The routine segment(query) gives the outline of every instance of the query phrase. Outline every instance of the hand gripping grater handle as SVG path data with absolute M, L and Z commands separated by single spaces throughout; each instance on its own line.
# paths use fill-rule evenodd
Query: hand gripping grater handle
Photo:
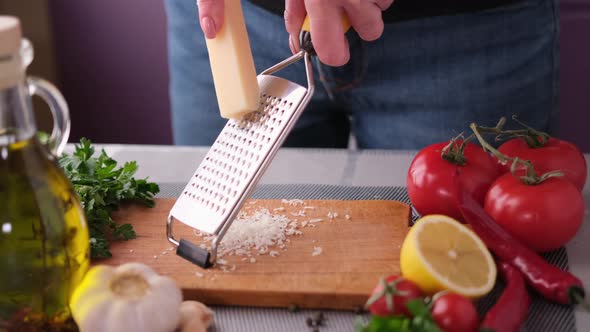
M 207 268 L 215 264 L 218 246 L 245 202 L 272 160 L 312 97 L 314 89 L 313 72 L 310 52 L 303 50 L 262 72 L 258 77 L 261 94 L 260 108 L 238 120 L 230 119 L 206 155 L 170 212 L 167 221 L 167 239 L 177 247 L 177 254 L 196 265 Z M 173 224 L 175 219 L 195 229 L 215 235 L 209 250 L 184 239 L 177 240 L 173 234 Z M 307 80 L 307 88 L 279 77 L 270 75 L 304 58 Z

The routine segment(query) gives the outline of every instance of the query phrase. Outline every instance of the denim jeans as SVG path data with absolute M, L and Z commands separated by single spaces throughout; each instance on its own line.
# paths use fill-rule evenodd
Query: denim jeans
M 351 48 L 351 61 L 343 67 L 328 67 L 316 61 L 314 76 L 318 85 L 312 100 L 286 141 L 284 146 L 321 147 L 346 147 L 351 133 L 355 136 L 359 148 L 417 149 L 434 142 L 444 141 L 460 133 L 469 133 L 469 122 L 493 126 L 501 116 L 518 115 L 520 120 L 534 127 L 551 132 L 557 126 L 559 14 L 557 0 L 523 0 L 512 5 L 470 13 L 423 18 L 386 24 L 382 38 L 373 42 L 363 42 L 352 30 L 347 33 Z M 227 121 L 219 116 L 204 37 L 199 27 L 195 0 L 166 0 L 169 30 L 170 93 L 175 144 L 184 145 L 211 145 Z M 264 70 L 291 55 L 283 18 L 253 5 L 247 1 L 242 1 L 244 13 L 257 72 Z M 282 70 L 277 75 L 304 85 L 306 81 L 303 61 Z

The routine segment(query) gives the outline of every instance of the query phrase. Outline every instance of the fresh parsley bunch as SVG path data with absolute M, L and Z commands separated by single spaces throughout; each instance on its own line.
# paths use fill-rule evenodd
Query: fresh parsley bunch
M 91 255 L 92 259 L 111 257 L 112 255 L 109 249 L 109 240 L 118 239 L 131 239 L 136 238 L 136 234 L 131 224 L 118 225 L 109 215 L 124 201 L 132 200 L 150 207 L 155 205 L 154 197 L 159 191 L 159 186 L 144 179 L 135 179 L 134 175 L 138 168 L 136 161 L 127 162 L 121 167 L 117 167 L 117 162 L 106 154 L 103 149 L 98 157 L 94 157 L 95 151 L 90 140 L 82 138 L 72 155 L 64 154 L 60 157 L 59 162 L 73 186 L 80 199 L 85 211 L 90 235 Z

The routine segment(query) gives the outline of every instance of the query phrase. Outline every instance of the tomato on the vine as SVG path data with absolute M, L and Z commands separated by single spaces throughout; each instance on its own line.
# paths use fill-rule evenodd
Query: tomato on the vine
M 478 314 L 472 301 L 458 294 L 452 293 L 446 293 L 437 298 L 435 298 L 432 306 L 431 313 L 433 319 L 444 332 L 474 332 L 478 330 L 479 320 Z
M 521 159 L 530 161 L 533 165 L 536 173 L 540 175 L 544 173 L 557 170 L 563 172 L 568 179 L 581 191 L 586 181 L 587 173 L 587 164 L 582 152 L 572 143 L 557 138 L 549 137 L 546 142 L 537 144 L 539 146 L 531 147 L 524 138 L 513 138 L 503 143 L 497 150 L 509 157 L 517 157 Z M 499 167 L 502 173 L 510 172 L 511 163 L 503 164 L 499 162 Z M 517 170 L 517 175 L 523 173 L 524 165 L 518 165 Z
M 519 177 L 506 173 L 498 178 L 491 186 L 485 198 L 484 208 L 489 215 L 499 224 L 523 243 L 537 252 L 546 252 L 561 247 L 574 237 L 583 222 L 584 204 L 582 194 L 570 181 L 558 176 L 550 177 L 536 184 L 524 184 Z
M 384 316 L 403 315 L 409 317 L 411 316 L 406 304 L 410 300 L 422 297 L 422 291 L 412 282 L 400 276 L 392 275 L 386 278 L 381 279 L 374 289 L 366 305 L 371 314 L 378 316 Z
M 487 190 L 499 174 L 495 160 L 479 146 L 470 142 L 456 141 L 452 140 L 451 143 L 446 142 L 429 145 L 420 151 L 413 160 L 409 168 L 406 181 L 408 194 L 414 208 L 422 215 L 431 214 L 443 214 L 463 222 L 463 217 L 455 205 L 453 179 L 456 169 L 460 167 L 465 179 L 465 187 L 482 205 Z

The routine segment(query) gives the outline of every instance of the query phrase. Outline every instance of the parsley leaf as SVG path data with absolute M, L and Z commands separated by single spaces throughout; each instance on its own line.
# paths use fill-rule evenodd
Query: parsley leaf
M 117 162 L 106 154 L 104 150 L 96 157 L 94 148 L 90 140 L 82 138 L 71 155 L 64 154 L 60 157 L 59 162 L 66 175 L 72 183 L 85 211 L 89 229 L 90 237 L 91 255 L 92 259 L 111 257 L 111 253 L 109 249 L 110 240 L 116 240 L 120 239 L 127 240 L 136 238 L 136 234 L 131 224 L 118 225 L 111 217 L 111 213 L 117 209 L 123 201 L 134 201 L 150 207 L 155 205 L 154 195 L 160 191 L 159 186 L 144 179 L 135 179 L 134 176 L 138 168 L 137 162 L 126 162 L 122 167 L 118 167 Z
M 406 305 L 414 317 L 410 318 L 403 316 L 388 316 L 386 317 L 372 316 L 369 322 L 365 325 L 360 318 L 355 323 L 355 331 L 358 332 L 441 332 L 441 330 L 433 320 L 430 314 L 428 306 L 422 299 L 414 299 L 407 302 Z

